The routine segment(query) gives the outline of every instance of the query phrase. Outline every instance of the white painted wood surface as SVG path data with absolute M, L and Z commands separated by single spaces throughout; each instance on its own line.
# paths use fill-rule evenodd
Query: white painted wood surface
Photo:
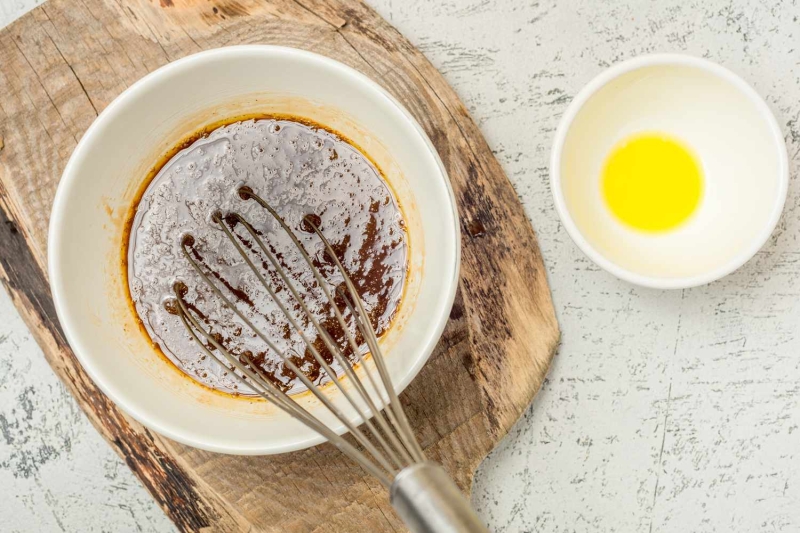
M 463 98 L 513 182 L 538 233 L 563 333 L 563 342 L 545 386 L 526 415 L 480 469 L 473 501 L 495 532 L 800 532 L 800 229 L 797 172 L 800 159 L 800 6 L 797 1 L 701 0 L 574 0 L 521 2 L 514 0 L 367 0 L 428 55 Z M 785 131 L 793 175 L 783 220 L 765 248 L 740 271 L 713 285 L 685 291 L 661 292 L 632 287 L 599 270 L 569 241 L 552 208 L 547 169 L 551 138 L 562 111 L 581 86 L 608 65 L 641 53 L 681 51 L 714 59 L 739 73 L 764 95 Z M 120 460 L 108 449 L 55 378 L 4 293 L 0 297 L 0 522 L 2 531 L 172 531 L 172 527 Z M 0 0 L 0 27 L 35 4 L 36 0 Z

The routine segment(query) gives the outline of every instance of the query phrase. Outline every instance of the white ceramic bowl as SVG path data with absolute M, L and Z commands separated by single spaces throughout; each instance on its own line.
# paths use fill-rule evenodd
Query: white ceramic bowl
M 129 210 L 151 167 L 176 143 L 202 126 L 227 117 L 256 112 L 290 114 L 315 120 L 353 139 L 382 169 L 397 196 L 407 222 L 411 266 L 405 296 L 392 328 L 381 341 L 395 389 L 402 390 L 417 374 L 430 355 L 446 323 L 456 289 L 459 260 L 459 229 L 454 198 L 444 168 L 433 146 L 411 115 L 373 81 L 334 60 L 294 49 L 264 46 L 238 46 L 200 53 L 169 64 L 140 80 L 111 103 L 85 133 L 64 171 L 52 210 L 49 238 L 49 272 L 56 310 L 68 340 L 88 374 L 118 406 L 148 427 L 181 443 L 213 451 L 241 454 L 266 454 L 292 451 L 322 442 L 322 438 L 265 401 L 235 398 L 201 387 L 170 364 L 151 346 L 128 304 L 121 265 L 123 234 Z M 310 394 L 298 395 L 298 401 L 341 433 L 345 430 Z M 335 387 L 324 389 L 355 423 L 361 422 Z
M 782 133 L 767 105 L 747 83 L 725 68 L 704 59 L 672 54 L 639 57 L 612 67 L 591 81 L 570 104 L 557 130 L 551 155 L 551 184 L 557 211 L 571 238 L 595 263 L 618 277 L 633 283 L 654 288 L 684 288 L 708 283 L 734 271 L 752 257 L 765 242 L 778 222 L 786 197 L 788 181 L 788 160 Z M 699 158 L 705 178 L 703 199 L 691 220 L 672 231 L 658 234 L 638 232 L 623 225 L 610 213 L 602 198 L 600 180 L 602 166 L 612 146 L 634 133 L 660 131 L 685 142 Z

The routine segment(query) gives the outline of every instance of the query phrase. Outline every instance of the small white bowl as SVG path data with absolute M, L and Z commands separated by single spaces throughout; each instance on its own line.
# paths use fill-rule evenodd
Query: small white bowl
M 643 286 L 664 289 L 690 287 L 705 284 L 731 273 L 752 257 L 766 241 L 780 218 L 788 187 L 788 158 L 781 130 L 765 102 L 747 83 L 727 69 L 704 59 L 683 55 L 667 54 L 638 57 L 611 67 L 590 82 L 572 101 L 558 127 L 551 155 L 551 184 L 557 211 L 570 237 L 595 263 L 621 279 Z M 704 174 L 704 194 L 698 209 L 686 223 L 671 231 L 658 234 L 639 232 L 620 223 L 610 212 L 602 199 L 600 179 L 602 166 L 610 150 L 619 141 L 640 132 L 660 132 L 683 141 L 697 155 Z
M 150 170 L 169 149 L 202 126 L 249 113 L 289 114 L 311 119 L 344 134 L 366 152 L 384 172 L 404 211 L 409 242 L 410 268 L 404 297 L 391 329 L 381 340 L 389 373 L 397 390 L 402 390 L 416 376 L 432 352 L 447 321 L 457 285 L 459 261 L 459 228 L 454 197 L 444 168 L 431 142 L 411 115 L 382 88 L 358 72 L 329 58 L 293 49 L 268 46 L 239 46 L 203 52 L 172 63 L 141 79 L 110 104 L 85 133 L 65 168 L 52 209 L 48 247 L 50 280 L 57 313 L 69 343 L 89 375 L 118 406 L 145 425 L 170 438 L 206 450 L 238 454 L 266 454 L 287 452 L 318 444 L 324 439 L 265 401 L 238 398 L 214 392 L 189 379 L 158 352 L 141 329 L 130 306 L 120 261 L 128 213 Z M 346 429 L 308 392 L 296 399 L 340 434 Z M 335 387 L 327 386 L 324 391 L 356 425 L 361 420 Z

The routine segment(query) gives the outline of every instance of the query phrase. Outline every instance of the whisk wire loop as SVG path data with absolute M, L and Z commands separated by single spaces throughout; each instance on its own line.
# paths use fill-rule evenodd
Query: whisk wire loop
M 399 399 L 394 388 L 379 347 L 377 337 L 369 319 L 369 315 L 364 308 L 363 303 L 348 275 L 328 240 L 316 225 L 310 220 L 305 221 L 311 226 L 324 245 L 330 258 L 334 261 L 343 278 L 352 300 L 358 311 L 357 315 L 360 319 L 357 323 L 361 324 L 362 332 L 366 333 L 365 338 L 372 353 L 380 376 L 389 395 L 389 408 L 393 410 L 399 424 L 399 435 L 408 441 L 407 445 L 417 461 L 424 461 L 425 457 L 419 444 L 414 437 L 406 416 L 400 405 Z

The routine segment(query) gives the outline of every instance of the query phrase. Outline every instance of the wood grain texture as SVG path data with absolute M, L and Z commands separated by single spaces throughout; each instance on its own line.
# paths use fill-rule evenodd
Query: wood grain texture
M 95 117 L 119 93 L 143 75 L 172 60 L 203 49 L 242 43 L 280 44 L 306 49 L 336 58 L 367 74 L 396 96 L 417 119 L 433 141 L 451 177 L 462 219 L 462 279 L 448 325 L 429 363 L 401 397 L 427 455 L 443 463 L 463 489 L 468 490 L 476 467 L 524 410 L 542 382 L 558 340 L 558 332 L 537 241 L 511 186 L 461 102 L 423 55 L 369 8 L 354 0 L 217 1 L 140 0 L 122 3 L 111 0 L 60 1 L 51 0 L 0 32 L 0 201 L 4 218 L 0 232 L 2 279 L 57 374 L 63 379 L 95 425 L 120 454 L 182 531 L 402 531 L 379 484 L 329 445 L 280 456 L 249 458 L 219 455 L 186 447 L 158 436 L 122 414 L 89 380 L 66 344 L 55 315 L 46 278 L 46 242 L 49 211 L 60 174 L 77 141 Z

